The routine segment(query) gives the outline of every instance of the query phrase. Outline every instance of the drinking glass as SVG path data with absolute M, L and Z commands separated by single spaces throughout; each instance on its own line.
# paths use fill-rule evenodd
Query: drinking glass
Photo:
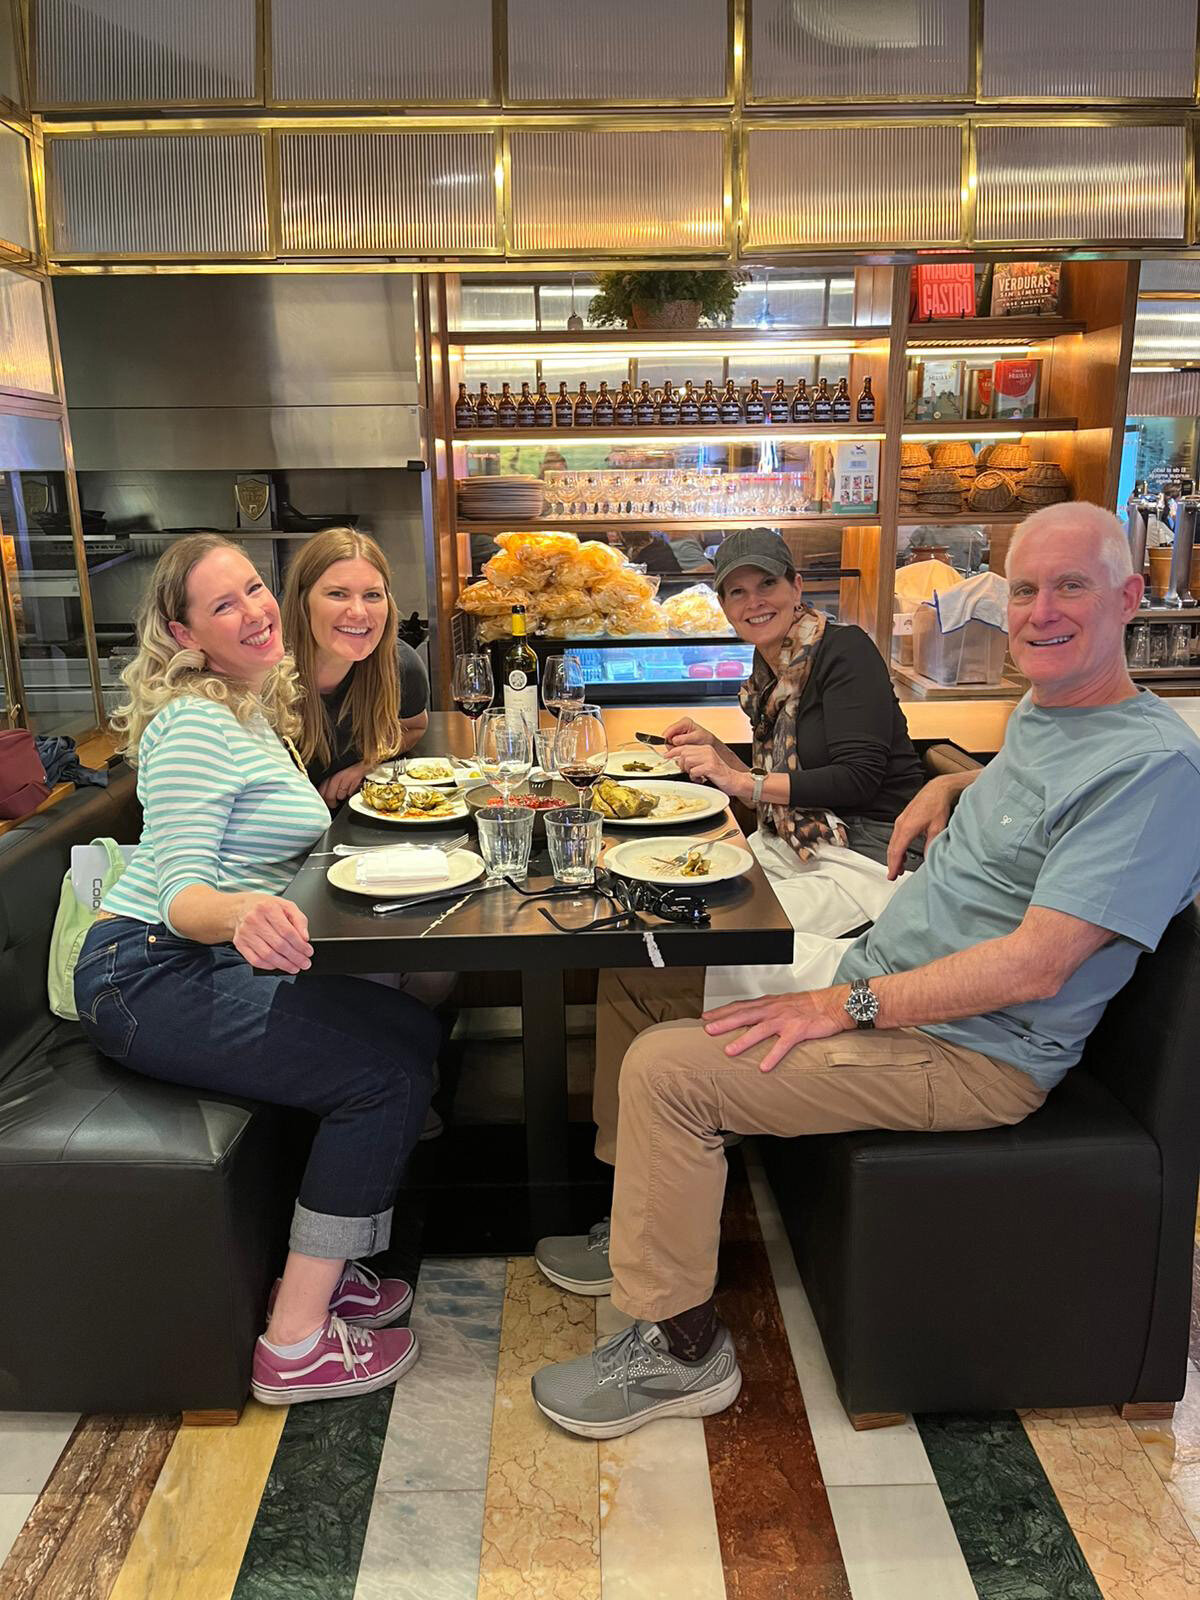
M 494 804 L 479 808 L 475 815 L 482 857 L 486 867 L 486 882 L 498 884 L 506 875 L 522 881 L 527 877 L 535 814 L 530 807 Z
M 1149 625 L 1144 623 L 1135 625 L 1127 629 L 1126 637 L 1127 649 L 1127 665 L 1132 668 L 1146 668 L 1149 664 Z
M 484 713 L 477 727 L 476 752 L 481 774 L 502 796 L 502 803 L 507 804 L 511 791 L 528 778 L 533 758 L 533 733 L 524 717 L 503 708 L 492 708 Z
M 583 704 L 585 689 L 582 667 L 577 657 L 572 655 L 553 655 L 546 658 L 543 676 L 543 705 L 557 716 L 568 707 Z
M 567 807 L 545 813 L 546 828 L 551 864 L 556 882 L 582 886 L 593 884 L 601 846 L 603 818 L 600 813 L 584 808 Z
M 556 735 L 556 727 L 552 726 L 545 728 L 539 728 L 535 734 L 536 762 L 539 769 L 546 774 L 551 774 L 555 771 L 554 760 L 554 746 Z
M 482 653 L 461 654 L 455 659 L 453 668 L 452 697 L 457 708 L 474 723 L 488 708 L 494 699 L 494 685 L 490 657 Z
M 597 705 L 583 703 L 565 707 L 559 718 L 554 754 L 557 773 L 576 790 L 582 807 L 585 797 L 603 773 L 608 757 L 608 743 L 601 710 Z

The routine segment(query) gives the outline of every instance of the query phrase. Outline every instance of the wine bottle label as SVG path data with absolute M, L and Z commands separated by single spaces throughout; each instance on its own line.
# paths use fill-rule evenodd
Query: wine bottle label
M 614 419 L 615 409 L 611 401 L 604 402 L 597 402 L 594 411 L 594 422 L 596 426 L 609 426 Z
M 641 425 L 648 426 L 654 423 L 654 409 L 652 400 L 640 401 L 636 409 L 636 420 Z
M 516 419 L 518 427 L 533 427 L 535 423 L 535 408 L 531 405 L 526 407 L 518 406 Z
M 574 413 L 574 422 L 576 426 L 588 426 L 593 425 L 593 417 L 594 413 L 593 406 L 580 403 L 576 407 Z
M 848 423 L 850 419 L 850 405 L 848 400 L 834 402 L 832 408 L 832 419 L 836 422 Z
M 555 422 L 557 427 L 571 427 L 573 421 L 571 405 L 569 401 L 558 401 L 555 406 Z
M 457 405 L 455 411 L 455 424 L 457 429 L 465 430 L 474 428 L 476 419 L 474 409 L 468 402 Z
M 782 397 L 773 401 L 770 410 L 770 419 L 772 423 L 785 423 L 789 420 L 790 412 L 786 399 Z
M 761 423 L 765 418 L 765 408 L 761 400 L 751 400 L 746 401 L 745 414 L 747 423 Z
M 508 718 L 523 717 L 531 729 L 537 728 L 538 712 L 538 697 L 536 683 L 530 684 L 524 672 L 516 671 L 510 673 L 503 691 L 504 708 Z
M 618 400 L 614 407 L 614 421 L 619 426 L 629 426 L 635 421 L 635 408 L 631 402 Z
M 719 408 L 715 399 L 711 400 L 702 399 L 699 406 L 699 422 L 706 424 L 716 424 L 720 419 Z
M 864 398 L 859 400 L 857 408 L 857 417 L 859 422 L 868 423 L 873 423 L 876 418 L 875 402 L 873 398 Z
M 548 400 L 535 403 L 534 420 L 536 426 L 547 427 L 552 426 L 553 415 L 552 408 Z
M 719 411 L 721 423 L 736 424 L 742 420 L 741 408 L 736 401 L 729 401 L 721 404 Z
M 477 412 L 477 426 L 481 429 L 494 427 L 496 424 L 496 414 L 493 410 L 487 409 L 482 409 Z
M 664 402 L 660 408 L 659 419 L 661 425 L 670 426 L 677 425 L 680 419 L 680 413 L 678 407 L 672 402 Z
M 818 400 L 812 406 L 812 419 L 816 422 L 829 422 L 832 417 L 832 408 L 830 400 Z
M 699 407 L 695 399 L 685 399 L 680 402 L 679 413 L 679 419 L 682 424 L 695 424 L 699 419 Z

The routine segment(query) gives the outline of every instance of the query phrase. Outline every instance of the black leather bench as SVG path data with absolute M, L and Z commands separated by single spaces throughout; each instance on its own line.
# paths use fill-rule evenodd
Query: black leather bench
M 871 1132 L 761 1142 L 763 1155 L 844 1406 L 854 1420 L 891 1420 L 894 1413 L 1114 1404 L 1160 1415 L 1185 1391 L 1200 1134 L 1200 916 L 1190 907 L 1170 924 L 1156 953 L 1142 957 L 1129 984 L 1109 1005 L 1080 1062 L 1034 1115 L 1012 1129 L 930 1134 Z
M 51 929 L 71 846 L 105 834 L 132 843 L 141 829 L 133 773 L 114 767 L 108 791 L 86 788 L 0 837 L 0 1304 L 5 1311 L 0 1339 L 0 1409 L 142 1412 L 237 1411 L 248 1393 L 253 1342 L 263 1325 L 267 1291 L 282 1256 L 295 1189 L 295 1123 L 274 1110 L 159 1083 L 118 1067 L 92 1050 L 78 1025 L 54 1018 L 46 1001 L 46 967 Z

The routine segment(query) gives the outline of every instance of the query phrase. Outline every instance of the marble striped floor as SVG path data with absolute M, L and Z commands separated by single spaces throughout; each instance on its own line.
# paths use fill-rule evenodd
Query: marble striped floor
M 732 1174 L 723 1228 L 720 1305 L 738 1340 L 745 1384 L 735 1407 L 705 1421 L 671 1420 L 597 1446 L 548 1425 L 529 1401 L 529 1375 L 545 1362 L 581 1354 L 625 1321 L 609 1302 L 574 1298 L 543 1282 L 529 1258 L 420 1259 L 417 1243 L 393 1267 L 416 1281 L 411 1321 L 422 1342 L 422 1358 L 394 1392 L 284 1411 L 249 1403 L 237 1427 L 179 1430 L 177 1418 L 0 1414 L 0 1595 L 5 1600 L 546 1600 L 1108 1600 L 1200 1600 L 1200 1294 L 1195 1301 L 1189 1387 L 1172 1423 L 1126 1423 L 1112 1410 L 917 1417 L 896 1428 L 856 1435 L 843 1413 L 772 1196 L 751 1147 Z

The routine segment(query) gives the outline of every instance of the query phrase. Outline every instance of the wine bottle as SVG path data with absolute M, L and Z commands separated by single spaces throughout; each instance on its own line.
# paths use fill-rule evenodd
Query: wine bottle
M 812 399 L 807 388 L 805 379 L 801 377 L 798 381 L 797 387 L 793 397 L 791 408 L 791 420 L 795 423 L 807 424 L 812 422 Z
M 737 425 L 746 420 L 738 389 L 731 378 L 726 384 L 719 406 L 719 419 L 722 424 Z
M 521 394 L 516 407 L 516 423 L 519 428 L 531 428 L 535 426 L 536 414 L 536 409 L 530 393 L 530 386 L 528 382 L 523 382 L 521 388 Z
M 595 427 L 610 427 L 614 424 L 615 410 L 613 398 L 609 393 L 606 381 L 601 381 L 594 407 L 593 418 Z
M 629 381 L 622 381 L 620 390 L 614 402 L 614 415 L 613 419 L 616 426 L 625 427 L 631 426 L 635 423 L 636 417 L 635 399 Z
M 679 420 L 681 425 L 690 426 L 697 424 L 699 420 L 699 403 L 691 380 L 686 380 L 683 392 L 679 399 Z
M 648 380 L 643 380 L 638 393 L 635 411 L 635 419 L 638 426 L 652 426 L 655 421 L 655 402 Z
M 872 388 L 872 381 L 870 376 L 864 376 L 863 385 L 857 400 L 856 414 L 858 423 L 874 423 L 876 419 L 876 403 Z
M 790 407 L 783 377 L 777 379 L 777 383 L 770 399 L 769 408 L 769 419 L 772 424 L 780 424 L 787 423 L 790 418 Z
M 474 403 L 465 382 L 460 382 L 458 386 L 458 396 L 455 406 L 455 426 L 457 432 L 472 429 L 476 426 L 476 416 Z
M 497 425 L 501 427 L 513 427 L 516 422 L 516 405 L 508 382 L 503 382 L 502 387 L 502 393 L 496 404 Z
M 568 394 L 566 381 L 561 381 L 559 388 L 559 393 L 554 405 L 554 425 L 559 428 L 570 428 L 573 423 L 573 408 L 571 400 Z
M 549 428 L 553 425 L 554 415 L 552 402 L 548 394 L 546 382 L 541 380 L 538 384 L 537 394 L 534 404 L 534 423 L 537 428 Z
M 832 400 L 828 391 L 827 380 L 823 376 L 818 382 L 817 391 L 812 403 L 812 422 L 819 424 L 829 424 L 832 420 Z
M 698 402 L 699 422 L 704 425 L 716 425 L 720 420 L 720 411 L 718 398 L 715 393 L 712 380 L 706 380 L 703 392 Z
M 756 378 L 751 380 L 750 390 L 746 398 L 744 409 L 745 420 L 748 425 L 755 425 L 763 423 L 766 417 L 766 400 L 761 391 L 759 380 Z
M 538 721 L 538 666 L 536 654 L 527 642 L 526 631 L 526 608 L 522 605 L 514 605 L 512 609 L 512 640 L 504 655 L 502 669 L 504 707 L 509 716 L 522 715 L 528 723 L 531 740 Z
M 848 388 L 848 379 L 843 376 L 839 381 L 831 403 L 832 421 L 836 424 L 843 424 L 851 422 L 852 404 Z
M 487 383 L 481 383 L 476 408 L 476 426 L 480 429 L 490 429 L 496 426 L 497 416 L 495 403 L 489 396 Z
M 585 380 L 580 383 L 578 396 L 574 404 L 573 413 L 573 426 L 578 427 L 593 427 L 594 415 L 594 406 Z
M 656 420 L 660 426 L 677 426 L 680 420 L 680 414 L 678 398 L 669 379 L 664 381 L 661 399 L 658 405 Z

